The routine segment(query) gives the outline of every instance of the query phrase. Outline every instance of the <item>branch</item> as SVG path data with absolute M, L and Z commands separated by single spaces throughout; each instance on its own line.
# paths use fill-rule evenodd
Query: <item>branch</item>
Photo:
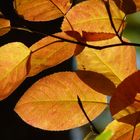
M 89 118 L 83 107 L 82 103 L 78 95 L 77 94 L 78 103 L 83 113 L 88 121 L 90 125 L 90 127 L 93 133 L 93 135 L 95 135 L 99 134 L 98 130 L 96 128 L 93 124 L 91 120 Z
M 92 45 L 85 43 L 77 41 L 66 39 L 59 36 L 52 34 L 47 35 L 49 34 L 47 34 L 36 31 L 35 31 L 28 29 L 20 27 L 4 27 L 6 28 L 1 28 L 3 29 L 10 28 L 16 30 L 14 29 L 19 30 L 25 31 L 31 33 L 39 34 L 45 37 L 48 36 L 49 36 L 59 39 L 60 42 L 64 42 L 64 41 L 74 44 L 80 45 L 84 47 L 92 48 L 93 49 L 99 50 L 115 47 L 120 46 L 124 46 L 128 45 L 129 46 L 133 46 L 140 47 L 140 44 L 138 43 L 131 43 L 123 41 L 123 42 L 115 44 L 106 45 L 102 46 L 98 46 Z
M 43 35 L 45 38 L 45 36 L 49 36 L 62 40 L 60 41 L 65 41 L 71 43 L 79 45 L 84 46 L 95 49 L 100 50 L 112 47 L 121 46 L 129 45 L 130 46 L 135 46 L 140 47 L 140 44 L 138 43 L 131 43 L 123 41 L 123 43 L 112 44 L 103 46 L 98 46 L 92 45 L 85 43 L 77 41 L 66 39 L 59 36 L 52 34 L 48 34 L 50 35 L 36 31 L 31 30 L 23 28 L 17 27 L 10 27 L 13 29 L 21 30 L 26 31 L 30 33 L 33 33 Z M 7 26 L 6 28 L 8 28 Z

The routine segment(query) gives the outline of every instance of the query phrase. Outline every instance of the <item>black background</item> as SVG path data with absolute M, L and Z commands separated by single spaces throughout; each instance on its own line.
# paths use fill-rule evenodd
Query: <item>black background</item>
M 41 130 L 28 125 L 21 120 L 17 114 L 13 111 L 14 107 L 19 99 L 30 86 L 36 81 L 40 78 L 47 75 L 55 72 L 60 71 L 72 70 L 71 58 L 63 63 L 55 67 L 49 69 L 42 72 L 36 76 L 29 78 L 26 79 L 14 92 L 14 93 L 4 100 L 0 102 L 0 140 L 49 140 L 53 140 L 57 139 L 62 140 L 69 140 L 69 131 L 54 132 Z M 4 15 L 7 19 L 10 19 L 12 27 L 26 27 L 32 30 L 33 30 L 44 33 L 50 34 L 61 31 L 60 30 L 60 28 L 63 18 L 59 18 L 59 19 L 47 22 L 32 22 L 26 21 L 19 17 L 13 9 L 12 0 L 0 0 L 0 10 Z M 0 38 L 0 46 L 10 42 L 18 41 L 23 43 L 29 47 L 34 43 L 43 37 L 42 35 L 33 33 L 29 33 L 25 31 L 23 31 L 12 29 L 10 32 Z

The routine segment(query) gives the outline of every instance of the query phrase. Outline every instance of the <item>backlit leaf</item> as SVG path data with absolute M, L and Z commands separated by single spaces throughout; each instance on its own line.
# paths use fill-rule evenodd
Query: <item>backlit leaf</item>
M 108 14 L 104 3 L 102 0 L 87 0 L 89 1 L 85 1 L 78 4 L 69 10 L 69 11 L 66 15 L 67 18 L 64 19 L 62 26 L 62 30 L 65 31 L 72 30 L 80 32 L 82 35 L 82 31 L 88 32 L 92 32 L 109 33 L 114 33 L 114 31 L 111 26 Z M 123 12 L 121 12 L 114 2 L 115 1 L 111 0 L 110 1 L 111 12 L 114 24 L 117 30 L 119 28 L 122 22 L 122 20 L 124 16 Z M 69 20 L 70 24 L 68 22 Z M 71 23 L 71 27 L 70 25 Z
M 106 128 L 104 132 L 109 131 L 107 130 L 111 130 L 113 134 L 113 135 L 110 140 L 139 140 L 140 138 L 140 123 L 137 125 L 135 129 L 134 130 L 134 126 L 131 125 L 123 122 L 120 122 L 116 120 L 115 120 L 109 124 Z
M 2 16 L 1 18 L 0 16 L 0 20 L 0 36 L 1 36 L 5 34 L 10 31 L 10 21 L 7 19 L 3 18 L 2 12 L 1 14 L 1 11 L 0 14 L 1 17 Z
M 15 8 L 19 15 L 23 16 L 24 18 L 25 19 L 31 21 L 47 21 L 51 20 L 64 16 L 64 14 L 68 11 L 71 6 L 71 0 L 14 0 L 14 4 Z
M 78 69 L 83 70 L 95 71 L 96 72 L 101 73 L 108 78 L 117 85 L 130 74 L 136 71 L 136 52 L 134 47 L 130 46 L 117 46 L 119 47 L 114 47 L 101 50 L 97 50 L 89 48 L 85 48 L 77 57 L 76 55 L 77 67 Z M 116 37 L 109 40 L 103 41 L 98 41 L 91 44 L 95 45 L 101 45 L 106 46 L 104 45 L 119 43 L 119 41 Z
M 110 81 L 102 75 L 97 73 L 91 72 L 77 71 L 79 72 L 60 72 L 43 78 L 38 81 L 24 94 L 16 105 L 15 110 L 22 119 L 29 124 L 36 127 L 47 130 L 65 130 L 80 126 L 84 124 L 89 123 L 83 114 L 83 113 L 78 103 L 77 99 L 77 95 L 79 96 L 82 102 L 84 108 L 87 114 L 92 121 L 94 119 L 105 109 L 107 100 L 105 95 L 102 94 L 109 92 L 115 88 L 112 82 Z M 107 88 L 102 81 L 108 82 Z
M 67 42 L 68 41 L 63 41 L 60 39 L 59 39 L 52 37 L 49 36 L 42 39 L 36 43 L 32 45 L 30 49 L 31 49 L 32 53 L 31 52 L 30 63 L 30 70 L 28 75 L 31 76 L 35 75 L 42 71 L 43 70 L 54 66 L 61 63 L 62 62 L 66 60 L 74 55 L 78 54 L 79 53 L 83 50 L 84 47 L 80 47 L 79 45 Z M 55 34 L 55 35 L 65 39 L 71 40 L 75 40 L 74 39 L 63 32 L 61 33 L 59 33 Z
M 128 123 L 134 126 L 140 123 L 140 85 L 139 87 L 140 79 L 140 71 L 138 71 L 131 75 L 127 78 L 119 85 L 115 91 L 115 92 L 112 97 L 110 103 L 110 108 L 112 116 L 116 119 L 122 122 Z
M 109 39 L 115 37 L 115 34 L 111 33 L 102 33 L 88 32 L 84 32 L 83 30 L 82 35 L 82 36 L 85 40 L 86 41 L 97 41 Z
M 30 51 L 24 44 L 17 42 L 13 42 L 15 43 L 10 43 L 5 45 L 1 47 L 0 48 L 0 100 L 4 99 L 12 93 L 21 83 L 25 78 L 27 74 L 27 68 L 26 66 L 27 62 L 30 52 Z

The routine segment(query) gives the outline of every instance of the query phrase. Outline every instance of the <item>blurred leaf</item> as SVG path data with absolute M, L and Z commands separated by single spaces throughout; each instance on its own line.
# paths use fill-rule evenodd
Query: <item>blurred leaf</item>
M 114 33 L 114 31 L 112 28 L 106 8 L 104 2 L 100 0 L 89 0 L 80 3 L 76 5 L 72 8 L 69 11 L 66 15 L 67 18 L 65 18 L 62 24 L 62 30 L 65 31 L 72 30 L 80 32 L 81 36 L 82 35 L 82 31 L 88 32 L 105 33 Z M 122 22 L 123 16 L 124 18 L 124 13 L 117 7 L 113 0 L 110 0 L 111 11 L 114 24 L 117 30 L 120 26 Z M 69 25 L 71 24 L 71 26 Z M 70 21 L 70 24 L 69 23 Z
M 94 135 L 93 132 L 91 132 L 83 139 L 86 140 L 110 140 L 110 138 L 111 138 L 113 134 L 112 135 L 112 131 L 108 130 L 109 131 L 106 131 L 97 136 Z M 96 138 L 95 139 L 95 137 L 96 137 Z
M 72 5 L 71 0 L 14 0 L 14 6 L 18 14 L 24 17 L 24 19 L 31 21 L 48 21 L 64 16 L 67 11 L 68 11 L 71 6 Z
M 110 138 L 111 138 L 113 134 L 112 131 L 108 130 L 108 131 L 102 133 L 98 136 L 94 139 L 96 140 L 110 140 Z
M 0 100 L 4 99 L 10 95 L 23 81 L 26 77 L 27 73 L 27 64 L 28 58 L 30 54 L 30 50 L 23 44 L 19 42 L 13 42 L 15 43 L 10 43 L 5 45 L 1 47 L 0 48 Z
M 84 139 L 85 140 L 94 140 L 96 136 L 92 133 L 94 132 L 90 132 Z
M 10 21 L 9 20 L 4 18 L 1 12 L 0 13 L 0 36 L 4 35 L 5 34 L 10 31 Z
M 113 135 L 110 140 L 139 140 L 140 138 L 140 123 L 136 125 L 135 129 L 134 126 L 131 125 L 123 122 L 120 122 L 116 120 L 115 120 L 111 122 L 106 128 L 104 132 L 109 131 L 107 130 L 111 130 L 113 134 Z
M 80 71 L 76 73 L 74 72 L 60 72 L 43 78 L 38 81 L 24 94 L 16 105 L 15 110 L 22 119 L 27 123 L 35 127 L 40 128 L 46 130 L 65 130 L 81 126 L 82 125 L 88 123 L 88 122 L 78 104 L 77 95 L 79 96 L 82 102 L 84 108 L 89 118 L 92 120 L 94 119 L 105 109 L 107 100 L 105 95 L 104 95 L 99 91 L 105 92 L 108 90 L 108 93 L 113 86 L 111 82 L 109 87 L 104 87 L 104 91 L 102 90 L 103 85 L 101 81 L 106 82 L 106 78 L 98 73 Z
M 89 48 L 86 47 L 78 56 L 76 56 L 77 65 L 77 69 L 90 71 L 94 71 L 102 74 L 108 78 L 116 85 L 117 85 L 129 75 L 136 71 L 137 70 L 136 65 L 136 52 L 134 47 L 130 46 L 117 46 L 119 47 L 114 47 L 101 50 L 97 50 Z M 121 42 L 116 37 L 105 41 L 98 41 L 91 44 L 98 46 L 99 45 L 105 45 L 119 43 Z M 109 93 L 108 93 L 109 95 L 111 94 Z
M 48 36 L 42 39 L 36 43 L 31 46 L 30 48 L 32 52 L 31 54 L 30 61 L 30 68 L 28 76 L 32 76 L 37 74 L 43 70 L 54 66 L 57 65 L 73 56 L 74 55 L 76 55 L 82 51 L 85 48 L 76 44 L 65 41 L 60 40 L 62 39 L 56 39 L 58 38 Z M 55 35 L 62 38 L 70 40 L 76 40 L 69 36 L 63 32 L 59 33 L 56 33 Z

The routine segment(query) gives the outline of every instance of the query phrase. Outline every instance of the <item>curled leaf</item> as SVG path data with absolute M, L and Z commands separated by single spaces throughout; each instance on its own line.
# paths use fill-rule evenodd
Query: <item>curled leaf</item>
M 109 92 L 113 85 L 110 82 L 110 88 L 108 87 L 104 87 L 104 90 L 102 89 L 103 85 L 100 81 L 107 78 L 97 73 L 80 71 L 78 72 L 60 72 L 43 78 L 36 82 L 21 98 L 17 104 L 15 108 L 16 113 L 26 122 L 32 126 L 46 130 L 65 130 L 81 126 L 82 125 L 88 123 L 88 122 L 78 104 L 77 98 L 77 94 L 79 96 L 82 102 L 84 108 L 87 114 L 92 121 L 94 119 L 105 109 L 107 100 L 105 95 L 101 94 L 107 91 Z
M 0 100 L 4 99 L 10 95 L 22 82 L 26 77 L 27 73 L 27 64 L 28 58 L 30 54 L 30 50 L 23 44 L 19 42 L 13 42 L 15 43 L 10 43 L 5 45 L 1 47 L 0 48 Z

